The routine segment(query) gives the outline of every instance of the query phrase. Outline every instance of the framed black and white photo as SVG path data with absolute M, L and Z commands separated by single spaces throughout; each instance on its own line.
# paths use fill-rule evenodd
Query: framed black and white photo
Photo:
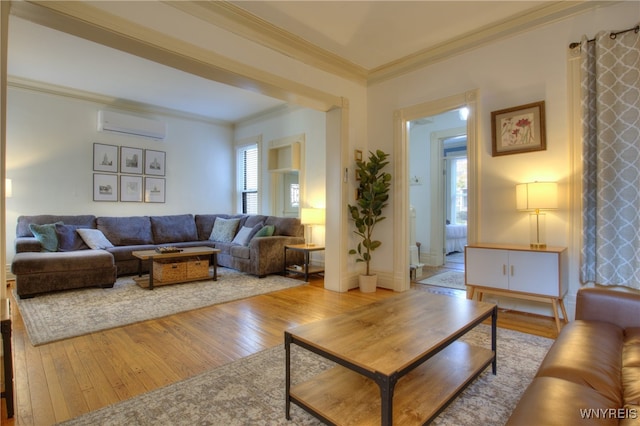
M 93 170 L 96 171 L 116 173 L 118 170 L 118 147 L 116 146 L 97 143 L 94 143 Z
M 165 203 L 165 178 L 159 178 L 145 177 L 145 194 L 144 201 L 150 203 Z
M 121 147 L 120 160 L 120 172 L 123 173 L 138 174 L 142 174 L 143 168 L 143 150 L 138 148 Z
M 93 201 L 118 201 L 118 176 L 114 174 L 101 174 L 95 173 L 93 180 Z
M 120 175 L 120 201 L 125 202 L 142 202 L 143 184 L 142 176 L 138 176 Z
M 145 171 L 144 173 L 148 175 L 165 176 L 165 170 L 166 156 L 165 152 L 152 150 L 145 150 Z

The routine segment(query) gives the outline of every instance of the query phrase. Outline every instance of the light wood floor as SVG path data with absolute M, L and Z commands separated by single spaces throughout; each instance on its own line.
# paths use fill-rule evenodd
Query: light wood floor
M 283 331 L 288 328 L 335 315 L 372 302 L 393 296 L 395 292 L 379 289 L 376 293 L 366 294 L 357 290 L 341 293 L 323 290 L 323 279 L 315 279 L 308 285 L 187 312 L 167 317 L 34 347 L 30 343 L 16 303 L 12 301 L 16 412 L 14 419 L 7 419 L 5 400 L 2 400 L 1 424 L 45 426 L 60 422 L 192 376 L 257 352 L 283 343 Z M 502 311 L 499 315 L 499 326 L 548 337 L 556 337 L 553 319 L 549 318 Z M 415 291 L 431 291 L 448 294 L 454 297 L 465 297 L 464 291 L 452 290 L 414 284 Z

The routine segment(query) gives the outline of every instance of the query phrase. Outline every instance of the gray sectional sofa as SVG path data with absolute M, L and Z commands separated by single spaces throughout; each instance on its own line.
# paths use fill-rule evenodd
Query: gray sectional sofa
M 186 247 L 207 246 L 220 249 L 218 256 L 218 265 L 261 277 L 283 271 L 284 245 L 304 243 L 304 229 L 299 219 L 259 215 L 191 214 L 160 216 L 98 217 L 91 215 L 50 215 L 20 216 L 17 223 L 15 244 L 16 252 L 10 269 L 16 277 L 17 294 L 22 298 L 29 297 L 45 292 L 95 286 L 112 287 L 117 277 L 138 273 L 138 259 L 132 256 L 132 252 L 164 246 Z M 89 247 L 80 233 L 95 234 L 98 229 L 107 241 L 89 241 L 94 248 Z M 292 253 L 287 255 L 287 261 L 293 264 L 302 262 L 302 257 L 298 258 Z M 54 243 L 46 236 L 52 234 L 52 228 L 55 232 Z M 143 263 L 143 272 L 147 272 L 149 266 Z

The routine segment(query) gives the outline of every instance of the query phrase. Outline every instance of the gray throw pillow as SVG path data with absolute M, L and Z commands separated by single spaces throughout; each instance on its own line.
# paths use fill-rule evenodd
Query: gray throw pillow
M 214 223 L 214 225 L 209 239 L 213 241 L 224 242 L 232 242 L 239 224 L 240 219 L 226 219 L 217 217 Z
M 76 231 L 90 248 L 95 250 L 99 249 L 103 249 L 110 248 L 114 247 L 112 243 L 108 240 L 100 230 L 96 229 L 77 229 Z
M 89 249 L 89 248 L 77 232 L 75 231 L 80 228 L 87 228 L 84 226 L 73 225 L 55 224 L 55 230 L 58 240 L 58 251 L 62 252 Z

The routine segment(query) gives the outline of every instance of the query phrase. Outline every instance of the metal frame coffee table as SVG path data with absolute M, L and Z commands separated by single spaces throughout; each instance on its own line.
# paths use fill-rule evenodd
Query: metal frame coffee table
M 286 367 L 286 418 L 290 419 L 290 406 L 292 402 L 328 424 L 423 424 L 432 420 L 470 383 L 490 365 L 496 375 L 496 333 L 497 305 L 418 291 L 411 291 L 361 308 L 342 315 L 304 325 L 285 331 Z M 336 366 L 300 384 L 291 385 L 292 375 L 291 348 L 294 344 L 334 362 Z M 474 346 L 459 340 L 465 334 L 491 317 L 491 348 Z

